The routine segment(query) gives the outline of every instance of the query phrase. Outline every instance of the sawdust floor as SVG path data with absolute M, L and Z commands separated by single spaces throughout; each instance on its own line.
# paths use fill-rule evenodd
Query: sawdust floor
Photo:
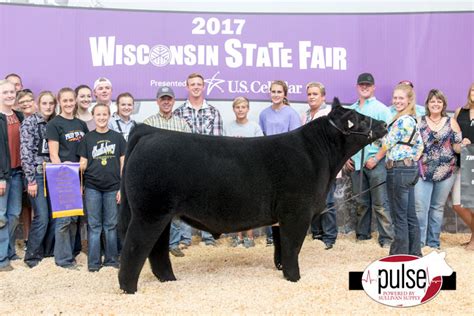
M 273 268 L 273 247 L 265 247 L 264 238 L 258 238 L 256 247 L 250 249 L 229 247 L 230 238 L 220 239 L 218 247 L 207 247 L 195 241 L 192 247 L 184 250 L 186 256 L 181 258 L 171 257 L 177 282 L 161 283 L 155 278 L 147 263 L 141 274 L 136 295 L 121 294 L 118 285 L 116 268 L 103 268 L 97 273 L 88 273 L 86 255 L 82 252 L 77 258 L 82 267 L 77 271 L 66 270 L 55 266 L 52 258 L 45 259 L 37 267 L 30 269 L 21 261 L 12 262 L 14 270 L 10 272 L 0 272 L 0 315 L 11 314 L 25 315 L 36 314 L 56 315 L 85 314 L 105 315 L 126 314 L 201 314 L 209 315 L 236 314 L 273 314 L 310 315 L 333 314 L 341 315 L 356 314 L 427 314 L 474 315 L 474 252 L 464 250 L 459 244 L 469 239 L 467 234 L 442 234 L 442 250 L 447 253 L 446 261 L 457 273 L 457 291 L 441 291 L 435 299 L 423 305 L 412 308 L 400 309 L 384 306 L 372 300 L 362 291 L 348 291 L 348 271 L 363 271 L 368 264 L 388 254 L 388 249 L 379 248 L 374 240 L 362 243 L 354 241 L 354 235 L 340 235 L 334 248 L 328 251 L 324 250 L 323 243 L 306 238 L 300 256 L 301 281 L 294 283 L 284 280 L 281 272 Z M 432 250 L 424 248 L 424 254 Z M 24 255 L 19 247 L 19 254 Z

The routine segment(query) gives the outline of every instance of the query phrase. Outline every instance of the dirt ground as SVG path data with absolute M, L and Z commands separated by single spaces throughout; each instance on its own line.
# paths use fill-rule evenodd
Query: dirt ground
M 184 251 L 187 256 L 180 258 L 171 257 L 177 282 L 160 283 L 152 273 L 147 263 L 140 276 L 137 295 L 123 295 L 118 287 L 117 270 L 113 268 L 104 268 L 96 273 L 88 273 L 85 253 L 78 255 L 79 271 L 63 269 L 55 266 L 52 258 L 45 259 L 37 267 L 30 269 L 21 261 L 12 262 L 14 270 L 10 272 L 0 272 L 0 315 L 12 314 L 21 315 L 39 314 L 60 315 L 92 314 L 97 315 L 135 314 L 204 314 L 208 315 L 251 314 L 319 315 L 378 314 L 390 315 L 407 314 L 427 314 L 474 315 L 474 301 L 472 297 L 474 290 L 474 252 L 465 251 L 459 244 L 469 239 L 467 234 L 442 234 L 442 251 L 447 252 L 446 261 L 457 273 L 457 291 L 442 291 L 431 301 L 418 307 L 401 309 L 384 306 L 372 300 L 362 291 L 348 291 L 348 272 L 353 271 L 363 271 L 368 264 L 388 254 L 388 249 L 381 249 L 374 240 L 356 244 L 353 235 L 340 235 L 333 250 L 324 250 L 323 243 L 306 238 L 300 256 L 301 281 L 294 283 L 284 280 L 281 272 L 276 270 L 273 265 L 272 247 L 266 247 L 263 238 L 258 238 L 256 247 L 250 249 L 229 247 L 230 238 L 219 239 L 218 247 L 201 246 L 196 240 L 192 246 Z M 431 252 L 430 248 L 424 248 L 424 254 Z

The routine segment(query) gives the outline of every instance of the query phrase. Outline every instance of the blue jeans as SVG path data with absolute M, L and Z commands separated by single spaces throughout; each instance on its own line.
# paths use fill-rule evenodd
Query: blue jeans
M 0 267 L 8 266 L 10 259 L 16 255 L 15 244 L 15 231 L 19 221 L 19 215 L 21 211 L 22 197 L 23 186 L 21 169 L 11 169 L 11 177 L 6 182 L 6 187 L 5 194 L 0 197 L 0 218 L 7 224 L 2 228 L 0 228 Z
M 435 248 L 439 248 L 440 244 L 440 240 L 439 240 L 444 213 L 444 209 L 449 193 L 451 190 L 455 180 L 455 176 L 453 174 L 452 176 L 442 181 L 437 182 L 420 180 L 415 187 L 415 196 L 417 197 L 415 205 L 420 228 L 420 238 L 422 247 L 426 245 Z
M 71 266 L 75 264 L 74 247 L 77 229 L 78 227 L 78 216 L 71 216 L 69 217 L 61 217 L 55 219 L 55 240 L 54 253 L 55 261 L 56 265 L 63 267 L 67 267 Z
M 104 266 L 111 266 L 118 267 L 117 230 L 118 211 L 116 199 L 117 191 L 104 192 L 85 187 L 85 198 L 88 220 L 88 266 L 89 270 L 98 270 L 102 266 L 101 253 L 101 234 L 103 230 L 105 240 L 104 251 Z
M 187 245 L 191 245 L 192 231 L 192 227 L 183 221 L 182 220 L 180 225 L 181 237 L 181 241 L 182 243 Z M 215 239 L 213 237 L 210 233 L 205 231 L 201 231 L 201 237 L 203 242 L 208 243 L 215 243 Z
M 273 235 L 272 226 L 266 226 L 265 229 L 265 231 L 267 242 L 271 240 L 272 242 L 273 240 Z
M 46 255 L 48 255 L 48 249 L 46 249 L 54 238 L 54 224 L 55 222 L 52 218 L 51 210 L 49 206 L 47 198 L 44 194 L 44 179 L 43 174 L 36 174 L 37 193 L 36 197 L 31 198 L 32 206 L 34 210 L 34 215 L 29 234 L 27 251 L 26 251 L 24 260 L 29 266 L 33 266 L 43 259 L 46 250 Z
M 321 240 L 326 244 L 334 244 L 337 237 L 337 225 L 336 214 L 337 212 L 335 207 L 334 194 L 336 187 L 335 181 L 331 186 L 326 199 L 326 207 L 328 210 L 324 213 L 313 217 L 311 225 L 311 229 L 313 236 L 317 235 L 321 235 Z
M 371 239 L 371 210 L 375 212 L 379 234 L 379 245 L 390 244 L 393 240 L 393 229 L 387 197 L 386 185 L 384 184 L 364 193 L 357 198 L 357 220 L 356 235 L 358 239 Z M 362 173 L 362 191 L 360 187 L 360 177 L 361 171 L 354 171 L 351 175 L 353 194 L 356 195 L 385 181 L 387 176 L 387 172 L 385 168 L 385 160 L 383 159 L 372 169 L 363 168 Z
M 170 228 L 169 246 L 169 250 L 170 249 L 178 248 L 180 240 L 181 240 L 181 233 L 180 228 L 181 224 L 181 220 L 177 218 L 173 218 Z
M 391 244 L 390 255 L 403 254 L 422 256 L 419 240 L 420 232 L 415 209 L 415 196 L 414 187 L 418 179 L 418 165 L 408 167 L 396 167 L 387 170 L 387 188 L 393 220 L 395 234 L 393 243 Z

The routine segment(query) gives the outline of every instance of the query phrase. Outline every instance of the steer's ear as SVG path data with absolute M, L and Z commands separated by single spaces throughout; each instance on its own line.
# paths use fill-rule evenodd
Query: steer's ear
M 333 102 L 332 107 L 334 108 L 341 107 L 341 105 L 339 100 L 336 96 L 333 100 Z

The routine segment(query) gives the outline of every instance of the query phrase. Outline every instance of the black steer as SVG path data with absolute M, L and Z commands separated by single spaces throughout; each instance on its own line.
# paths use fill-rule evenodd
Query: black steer
M 298 256 L 312 217 L 323 210 L 330 185 L 345 162 L 364 146 L 383 136 L 386 132 L 386 124 L 344 108 L 335 99 L 333 109 L 327 117 L 320 118 L 292 132 L 265 137 L 245 138 L 219 137 L 176 132 L 140 125 L 135 128 L 128 145 L 121 189 L 122 199 L 119 229 L 125 235 L 119 274 L 120 288 L 127 293 L 136 293 L 139 275 L 146 259 L 149 259 L 153 273 L 161 281 L 176 280 L 170 262 L 168 249 L 170 222 L 175 215 L 198 229 L 209 231 L 216 236 L 222 233 L 236 232 L 279 223 L 280 227 L 275 233 L 274 244 L 275 248 L 274 259 L 276 267 L 283 270 L 284 277 L 292 282 L 300 279 Z

